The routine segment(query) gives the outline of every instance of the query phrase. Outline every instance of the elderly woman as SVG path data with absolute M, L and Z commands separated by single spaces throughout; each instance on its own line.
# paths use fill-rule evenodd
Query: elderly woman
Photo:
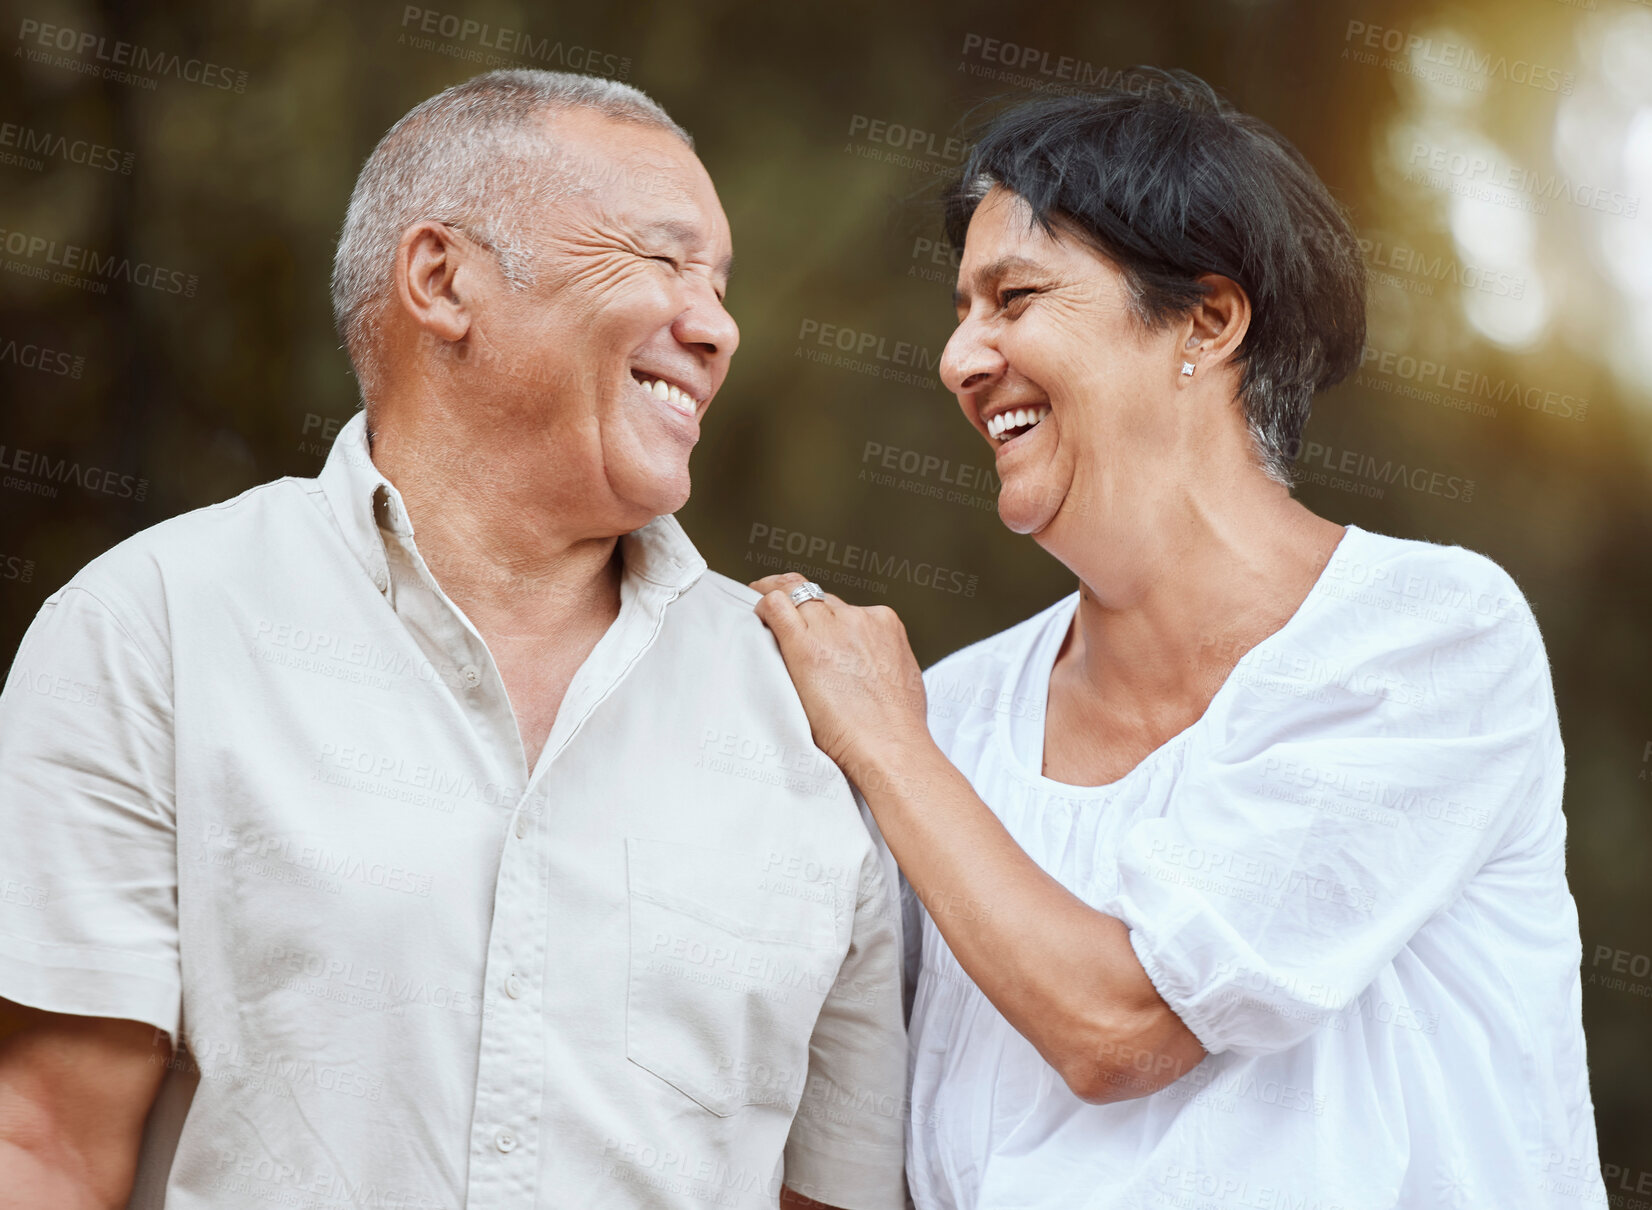
M 1603 1204 L 1580 1018 L 1579 925 L 1564 873 L 1563 758 L 1546 655 L 1522 593 L 1496 564 L 1462 549 L 1384 536 L 1319 518 L 1291 497 L 1289 466 L 1314 395 L 1351 371 L 1363 345 L 1363 275 L 1354 233 L 1311 169 L 1274 130 L 1225 106 L 1202 81 L 1176 73 L 1137 93 L 1040 101 L 1001 117 L 974 148 L 949 203 L 949 236 L 963 250 L 943 374 L 967 421 L 995 451 L 1001 520 L 1070 568 L 1078 589 L 1030 619 L 947 658 L 921 678 L 898 618 L 886 608 L 854 608 L 788 574 L 754 584 L 823 749 L 857 782 L 923 910 L 912 1029 L 909 1183 L 918 1208 L 1483 1207 Z

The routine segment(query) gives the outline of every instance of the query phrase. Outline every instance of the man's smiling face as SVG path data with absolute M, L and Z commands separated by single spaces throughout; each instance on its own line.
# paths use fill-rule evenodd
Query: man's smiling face
M 560 485 L 582 484 L 582 499 L 623 531 L 680 508 L 690 496 L 689 455 L 698 439 L 700 419 L 726 376 L 740 334 L 723 303 L 732 261 L 731 233 L 711 180 L 692 150 L 669 130 L 574 109 L 548 115 L 550 134 L 577 184 L 572 193 L 531 202 L 539 211 L 526 225 L 533 249 L 531 286 L 515 290 L 497 273 L 481 275 L 467 304 L 473 317 L 463 358 L 472 364 L 471 389 L 489 394 L 488 407 Z

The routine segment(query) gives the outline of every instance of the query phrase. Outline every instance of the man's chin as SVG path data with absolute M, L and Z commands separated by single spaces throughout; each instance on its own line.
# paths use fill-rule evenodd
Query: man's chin
M 622 495 L 634 511 L 634 515 L 645 515 L 639 526 L 656 516 L 677 513 L 690 499 L 690 481 L 687 473 L 677 476 L 670 476 L 663 479 L 656 479 Z

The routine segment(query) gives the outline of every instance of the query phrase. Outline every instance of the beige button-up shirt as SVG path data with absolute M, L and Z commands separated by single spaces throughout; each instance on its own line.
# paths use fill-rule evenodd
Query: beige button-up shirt
M 92 562 L 46 602 L 20 648 L 0 702 L 0 997 L 53 1011 L 144 1020 L 183 1042 L 148 1128 L 136 1204 L 182 1210 L 270 1205 L 388 1210 L 775 1206 L 780 1183 L 840 1207 L 901 1208 L 904 1061 L 894 869 L 840 772 L 818 751 L 775 644 L 752 612 L 754 592 L 708 570 L 674 519 L 665 516 L 624 538 L 621 612 L 574 677 L 536 767 L 528 769 L 507 693 L 484 641 L 422 561 L 399 493 L 372 465 L 360 414 L 344 427 L 318 479 L 282 479 L 146 530 Z

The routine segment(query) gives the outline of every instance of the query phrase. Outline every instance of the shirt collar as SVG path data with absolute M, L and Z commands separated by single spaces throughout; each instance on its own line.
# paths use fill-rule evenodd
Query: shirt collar
M 662 515 L 621 538 L 622 559 L 626 574 L 633 574 L 652 583 L 681 592 L 691 586 L 707 568 L 707 564 L 674 516 Z
M 400 493 L 373 463 L 368 445 L 365 412 L 358 411 L 339 431 L 318 479 L 346 542 L 381 592 L 389 592 L 390 581 L 384 543 L 385 529 L 411 546 L 414 534 Z M 621 538 L 621 553 L 626 577 L 636 576 L 653 584 L 680 592 L 690 587 L 708 567 L 706 563 L 673 515 L 662 515 Z

